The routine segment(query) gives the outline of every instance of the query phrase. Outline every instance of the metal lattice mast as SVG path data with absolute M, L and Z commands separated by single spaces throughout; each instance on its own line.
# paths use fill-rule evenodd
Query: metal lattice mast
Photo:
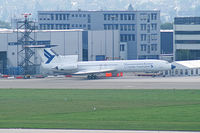
M 31 37 L 31 33 L 35 30 L 35 23 L 33 21 L 29 21 L 28 16 L 32 15 L 30 14 L 23 14 L 24 18 L 24 20 L 22 21 L 18 21 L 17 24 L 17 44 L 22 46 L 20 51 L 18 51 L 18 66 L 22 67 L 24 69 L 24 73 L 25 75 L 29 74 L 33 74 L 34 72 L 34 64 L 31 60 L 31 59 L 35 53 L 30 47 L 27 46 L 31 45 L 35 45 L 35 39 Z

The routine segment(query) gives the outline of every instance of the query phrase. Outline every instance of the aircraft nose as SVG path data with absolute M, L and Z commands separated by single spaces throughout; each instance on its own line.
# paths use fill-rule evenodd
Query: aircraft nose
M 175 65 L 171 65 L 171 69 L 175 69 L 177 67 Z

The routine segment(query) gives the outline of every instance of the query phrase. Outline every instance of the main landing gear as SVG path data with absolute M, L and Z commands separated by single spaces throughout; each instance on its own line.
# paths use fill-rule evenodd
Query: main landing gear
M 91 74 L 92 75 L 88 75 L 87 78 L 87 79 L 91 80 L 89 79 L 97 79 L 98 78 L 97 75 Z

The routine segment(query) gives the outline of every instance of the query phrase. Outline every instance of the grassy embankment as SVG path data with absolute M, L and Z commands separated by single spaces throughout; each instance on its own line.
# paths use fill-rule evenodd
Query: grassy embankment
M 126 129 L 159 130 L 196 130 L 200 131 L 200 90 L 57 90 L 17 89 L 0 89 L 0 128 L 61 128 L 84 129 Z

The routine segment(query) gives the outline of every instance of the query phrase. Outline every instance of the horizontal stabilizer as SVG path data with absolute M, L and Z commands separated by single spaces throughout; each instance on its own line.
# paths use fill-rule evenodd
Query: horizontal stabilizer
M 49 48 L 59 46 L 57 45 L 26 45 L 23 47 L 32 48 Z

